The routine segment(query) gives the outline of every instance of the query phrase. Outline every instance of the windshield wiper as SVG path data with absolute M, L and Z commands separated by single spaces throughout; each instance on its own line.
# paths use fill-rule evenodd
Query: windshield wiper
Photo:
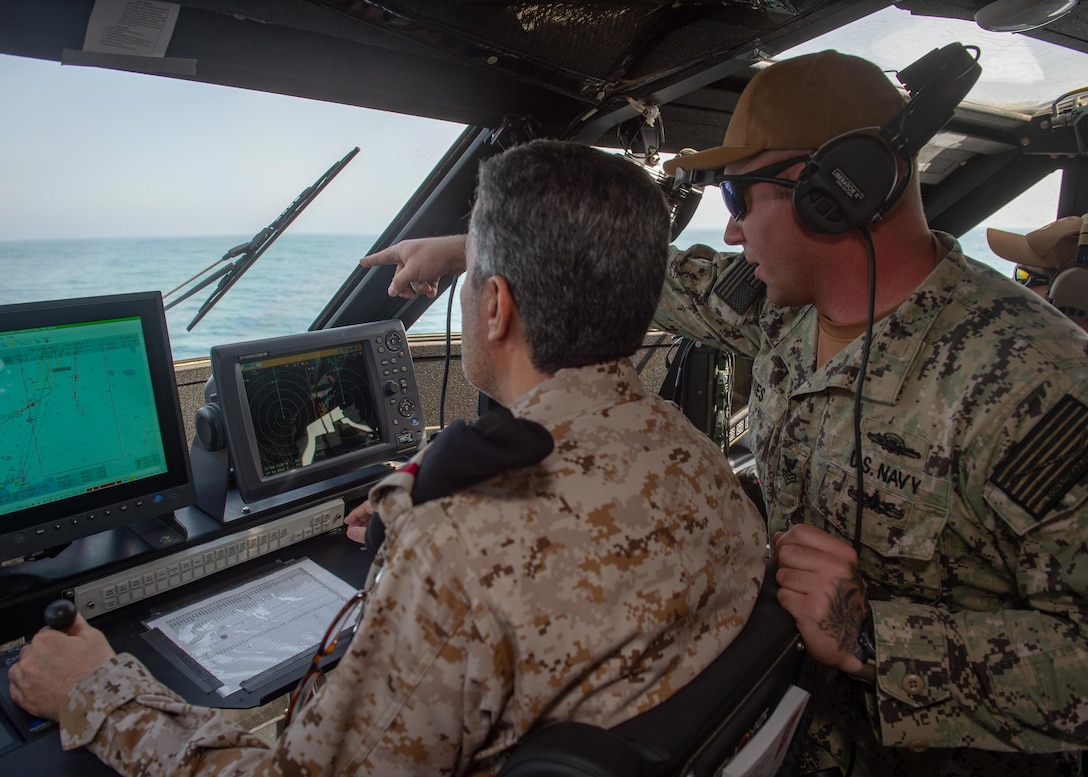
M 353 159 L 360 149 L 355 147 L 307 188 L 271 223 L 255 235 L 249 242 L 238 245 L 228 250 L 222 258 L 166 293 L 163 298 L 169 297 L 185 286 L 196 281 L 194 285 L 164 307 L 167 311 L 217 280 L 218 285 L 186 328 L 189 332 L 226 293 L 241 276 L 286 229 L 335 176 Z M 231 262 L 211 272 L 220 262 Z

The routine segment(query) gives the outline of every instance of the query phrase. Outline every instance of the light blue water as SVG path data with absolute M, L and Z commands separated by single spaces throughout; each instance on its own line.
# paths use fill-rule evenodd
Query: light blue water
M 306 331 L 374 242 L 376 236 L 285 234 L 275 241 L 190 333 L 185 328 L 216 286 L 215 282 L 167 312 L 174 359 L 206 357 L 213 345 Z M 72 240 L 0 241 L 0 304 L 47 299 L 154 290 L 166 293 L 218 260 L 228 249 L 248 241 L 252 236 L 159 238 L 103 238 Z M 436 332 L 445 330 L 445 303 L 431 307 L 411 331 Z
M 185 328 L 216 285 L 211 285 L 167 312 L 174 359 L 206 357 L 213 345 L 306 331 L 376 239 L 373 235 L 313 235 L 288 233 L 276 240 L 215 307 L 188 333 Z M 152 238 L 108 238 L 24 241 L 0 241 L 0 304 L 29 301 L 154 290 L 168 292 L 198 272 L 217 262 L 229 248 L 248 241 L 253 236 L 239 236 Z M 983 229 L 970 231 L 961 241 L 968 255 L 990 264 L 1007 276 L 1013 267 L 989 253 Z M 412 334 L 445 332 L 447 303 L 444 295 L 411 327 Z M 688 229 L 676 242 L 682 247 L 699 241 L 725 251 L 719 229 Z M 452 330 L 460 331 L 460 306 L 455 301 L 452 317 Z

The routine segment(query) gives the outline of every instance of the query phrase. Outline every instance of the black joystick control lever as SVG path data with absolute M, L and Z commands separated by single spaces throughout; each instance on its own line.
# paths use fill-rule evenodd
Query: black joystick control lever
M 53 629 L 67 632 L 74 622 L 76 615 L 76 609 L 75 605 L 72 601 L 65 599 L 59 599 L 47 605 L 44 611 L 44 620 L 47 626 Z

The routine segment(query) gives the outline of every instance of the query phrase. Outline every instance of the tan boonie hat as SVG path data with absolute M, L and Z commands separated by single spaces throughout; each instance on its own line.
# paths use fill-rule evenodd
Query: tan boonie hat
M 1055 271 L 1074 261 L 1077 252 L 1079 235 L 1082 223 L 1082 217 L 1070 216 L 1065 217 L 1024 235 L 991 228 L 986 231 L 987 240 L 992 251 L 1001 258 L 1034 269 L 1050 272 Z
M 674 175 L 677 166 L 689 170 L 716 169 L 764 151 L 781 149 L 814 150 L 835 137 L 854 130 L 883 126 L 905 105 L 905 97 L 876 65 L 858 57 L 828 50 L 778 62 L 759 72 L 743 90 L 727 129 L 722 146 L 669 160 L 662 165 L 667 175 Z

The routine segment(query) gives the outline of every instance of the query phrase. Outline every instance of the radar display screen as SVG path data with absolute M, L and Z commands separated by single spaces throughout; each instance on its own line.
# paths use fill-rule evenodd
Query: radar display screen
M 334 327 L 266 339 L 214 346 L 211 350 L 212 377 L 205 389 L 206 400 L 216 408 L 207 415 L 225 432 L 225 440 L 208 438 L 216 445 L 225 442 L 233 474 L 233 486 L 248 505 L 283 495 L 286 499 L 340 487 L 374 466 L 387 468 L 393 459 L 415 451 L 422 444 L 425 427 L 410 353 L 401 321 L 382 321 Z
M 301 354 L 241 360 L 240 368 L 262 476 L 268 477 L 375 446 L 383 442 L 367 373 L 365 349 L 360 343 L 354 343 Z

